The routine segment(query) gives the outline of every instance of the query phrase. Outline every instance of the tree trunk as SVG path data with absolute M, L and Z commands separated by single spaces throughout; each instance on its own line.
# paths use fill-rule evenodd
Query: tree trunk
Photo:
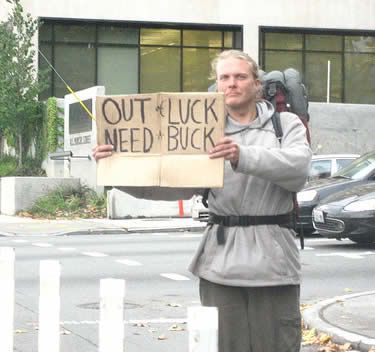
M 4 138 L 2 134 L 0 132 L 0 156 L 3 156 L 4 152 Z
M 19 156 L 18 163 L 18 167 L 21 168 L 23 163 L 23 148 L 22 137 L 22 133 L 20 133 L 18 137 Z

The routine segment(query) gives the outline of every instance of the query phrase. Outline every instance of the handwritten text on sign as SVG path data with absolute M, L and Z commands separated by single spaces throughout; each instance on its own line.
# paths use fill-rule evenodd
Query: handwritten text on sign
M 212 93 L 159 93 L 157 94 L 147 94 L 97 97 L 96 113 L 97 111 L 98 144 L 113 144 L 115 152 L 125 153 L 170 154 L 200 154 L 208 151 L 223 134 L 224 122 L 224 107 L 222 94 Z

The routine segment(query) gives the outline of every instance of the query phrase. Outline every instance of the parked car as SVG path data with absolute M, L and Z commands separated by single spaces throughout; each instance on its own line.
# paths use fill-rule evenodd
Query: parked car
M 328 197 L 313 210 L 313 224 L 315 229 L 324 237 L 340 239 L 347 238 L 357 243 L 375 243 L 375 182 L 367 184 L 359 185 L 354 187 L 334 194 Z
M 297 199 L 299 207 L 299 218 L 297 222 L 297 229 L 299 232 L 303 230 L 304 234 L 315 232 L 312 221 L 312 214 L 313 208 L 321 202 L 327 197 L 332 194 L 340 191 L 349 189 L 359 184 L 365 184 L 375 180 L 375 151 L 364 154 L 350 163 L 350 164 L 330 177 L 321 179 L 313 180 L 307 184 L 303 190 L 297 193 Z
M 309 180 L 317 178 L 324 178 L 328 177 L 332 175 L 349 164 L 355 159 L 361 155 L 355 154 L 323 154 L 321 155 L 313 155 L 311 162 L 309 177 Z

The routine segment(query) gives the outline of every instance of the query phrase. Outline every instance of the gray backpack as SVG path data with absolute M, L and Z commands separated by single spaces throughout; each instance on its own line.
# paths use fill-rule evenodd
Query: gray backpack
M 307 137 L 309 144 L 311 141 L 308 126 L 309 117 L 308 108 L 308 97 L 306 88 L 302 82 L 301 76 L 299 72 L 293 68 L 289 68 L 283 71 L 272 71 L 267 73 L 263 71 L 260 71 L 260 80 L 262 84 L 262 97 L 272 103 L 275 109 L 275 111 L 279 113 L 285 111 L 292 112 L 299 116 L 306 128 Z

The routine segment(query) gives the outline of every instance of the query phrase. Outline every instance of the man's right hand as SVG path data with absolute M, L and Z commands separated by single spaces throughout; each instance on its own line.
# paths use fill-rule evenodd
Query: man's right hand
M 106 144 L 104 145 L 97 145 L 93 150 L 93 154 L 92 154 L 96 161 L 97 161 L 100 159 L 112 156 L 113 152 L 113 145 Z

